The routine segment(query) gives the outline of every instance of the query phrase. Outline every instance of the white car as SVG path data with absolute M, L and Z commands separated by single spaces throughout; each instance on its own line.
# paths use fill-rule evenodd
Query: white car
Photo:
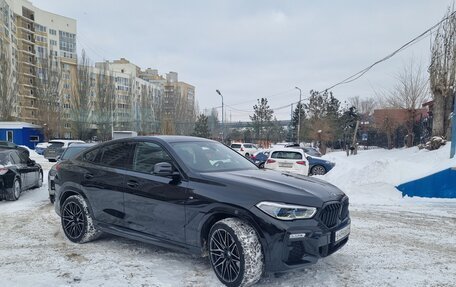
M 258 149 L 255 144 L 249 143 L 232 143 L 230 147 L 242 155 L 246 157 L 248 157 L 254 154 L 258 151 Z
M 84 141 L 78 140 L 63 140 L 57 139 L 59 140 L 53 140 L 49 141 L 49 145 L 50 144 L 44 152 L 44 157 L 50 161 L 51 162 L 56 162 L 58 158 L 69 145 L 74 144 L 78 144 L 85 143 Z
M 302 149 L 284 148 L 277 148 L 271 150 L 269 154 L 268 160 L 265 162 L 264 167 L 266 169 L 271 169 L 281 171 L 286 171 L 303 175 L 307 176 L 309 172 L 309 163 L 303 150 Z

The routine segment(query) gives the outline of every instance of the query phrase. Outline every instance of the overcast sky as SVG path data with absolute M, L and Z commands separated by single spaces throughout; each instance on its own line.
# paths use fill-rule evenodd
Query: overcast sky
M 299 91 L 293 87 L 301 87 L 305 99 L 311 89 L 322 90 L 360 70 L 390 53 L 441 20 L 452 0 L 364 1 L 294 1 L 238 0 L 174 1 L 64 0 L 32 0 L 33 4 L 42 9 L 76 19 L 78 28 L 78 50 L 85 49 L 92 61 L 112 60 L 124 57 L 142 68 L 155 68 L 162 74 L 172 71 L 179 72 L 179 80 L 196 86 L 196 96 L 201 110 L 221 106 L 221 98 L 214 90 L 219 89 L 225 98 L 227 120 L 246 120 L 258 98 L 267 97 L 272 108 L 283 107 L 299 100 Z M 332 93 L 342 102 L 351 96 L 372 97 L 375 90 L 386 89 L 394 84 L 394 78 L 404 64 L 413 59 L 422 63 L 425 71 L 429 61 L 430 39 L 429 37 L 384 63 L 380 64 L 358 81 L 335 88 Z M 278 119 L 290 119 L 290 106 L 274 110 Z

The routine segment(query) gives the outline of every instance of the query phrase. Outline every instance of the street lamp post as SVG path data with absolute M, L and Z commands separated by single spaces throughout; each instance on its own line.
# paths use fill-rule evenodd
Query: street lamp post
M 224 142 L 224 127 L 225 129 L 224 124 L 224 104 L 223 97 L 220 91 L 217 88 L 216 92 L 221 96 L 222 102 L 222 142 Z
M 299 87 L 295 87 L 298 91 L 299 89 L 299 95 L 298 112 L 298 123 L 297 140 L 298 144 L 300 144 L 300 131 L 301 121 L 300 117 L 301 105 L 301 100 L 302 92 L 300 88 Z

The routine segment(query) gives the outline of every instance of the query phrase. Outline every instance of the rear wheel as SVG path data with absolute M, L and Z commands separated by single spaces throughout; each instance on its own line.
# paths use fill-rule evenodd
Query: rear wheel
M 54 204 L 55 200 L 55 195 L 49 195 L 49 199 L 52 204 Z
M 326 170 L 323 166 L 319 165 L 315 165 L 317 166 L 312 167 L 311 171 L 311 175 L 322 175 L 326 174 Z
M 14 201 L 18 200 L 20 196 L 22 191 L 21 184 L 18 178 L 15 178 L 13 184 L 12 188 L 8 189 L 6 194 L 6 198 L 5 199 L 10 201 Z
M 85 200 L 82 196 L 78 195 L 73 195 L 66 199 L 62 206 L 61 217 L 61 221 L 62 227 L 67 238 L 71 241 L 77 243 L 85 243 L 96 239 L 102 234 L 95 226 L 91 215 L 88 208 L 87 204 Z
M 213 225 L 209 234 L 208 243 L 211 264 L 214 271 L 219 279 L 224 285 L 232 287 L 236 286 L 249 286 L 256 283 L 260 279 L 263 272 L 264 260 L 261 245 L 256 232 L 249 224 L 241 220 L 234 218 L 228 218 L 219 221 Z

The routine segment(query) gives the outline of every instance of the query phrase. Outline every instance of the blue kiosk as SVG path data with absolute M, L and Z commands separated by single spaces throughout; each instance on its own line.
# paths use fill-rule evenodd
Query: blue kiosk
M 0 122 L 0 141 L 9 141 L 14 143 L 18 145 L 23 145 L 28 147 L 33 150 L 37 144 L 44 141 L 44 137 L 42 129 L 40 126 L 28 123 L 22 122 Z

